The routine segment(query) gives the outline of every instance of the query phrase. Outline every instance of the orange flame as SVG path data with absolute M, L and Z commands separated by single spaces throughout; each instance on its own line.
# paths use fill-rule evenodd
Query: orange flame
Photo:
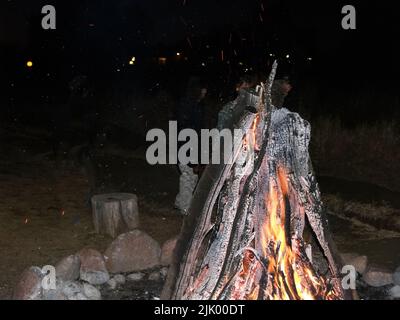
M 302 256 L 300 254 L 296 238 L 292 238 L 292 245 L 288 244 L 289 239 L 285 227 L 285 216 L 286 212 L 285 201 L 289 189 L 287 177 L 283 169 L 278 168 L 278 183 L 274 185 L 274 181 L 270 180 L 270 189 L 266 200 L 267 214 L 266 220 L 262 227 L 261 234 L 262 253 L 264 257 L 268 262 L 267 272 L 268 278 L 268 284 L 266 289 L 264 289 L 264 295 L 266 299 L 277 300 L 282 300 L 297 299 L 304 300 L 327 299 L 334 298 L 333 292 L 327 292 L 325 280 L 316 274 L 311 268 L 311 263 Z
M 255 151 L 259 150 L 259 147 L 257 143 L 256 135 L 257 127 L 260 121 L 260 117 L 258 114 L 255 118 L 249 131 L 245 136 L 243 140 L 243 147 L 246 148 L 253 148 L 253 151 Z

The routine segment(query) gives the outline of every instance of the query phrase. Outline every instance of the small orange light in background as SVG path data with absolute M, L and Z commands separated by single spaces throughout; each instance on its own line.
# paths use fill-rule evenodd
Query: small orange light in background
M 163 57 L 159 57 L 158 59 L 158 63 L 161 65 L 165 65 L 167 61 L 167 58 Z
M 29 60 L 29 62 L 28 60 L 26 64 L 27 66 L 29 68 L 33 67 L 33 62 Z

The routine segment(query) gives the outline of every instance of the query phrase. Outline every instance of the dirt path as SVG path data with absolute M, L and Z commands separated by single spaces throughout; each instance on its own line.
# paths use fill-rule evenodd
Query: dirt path
M 47 147 L 31 141 L 16 141 L 10 146 L 3 140 L 1 145 L 0 164 L 0 299 L 11 299 L 13 287 L 22 271 L 27 267 L 34 265 L 38 266 L 53 265 L 66 256 L 74 253 L 84 247 L 89 247 L 104 251 L 112 239 L 106 236 L 96 235 L 93 231 L 91 213 L 88 203 L 89 189 L 88 178 L 81 168 L 56 169 L 55 162 L 34 154 L 47 152 Z M 102 159 L 103 164 L 107 162 L 102 173 L 110 178 L 108 171 L 113 172 L 105 189 L 120 192 L 136 192 L 139 197 L 139 204 L 141 215 L 141 229 L 147 232 L 161 243 L 179 233 L 182 218 L 171 207 L 177 176 L 173 168 L 159 168 L 149 172 L 144 160 L 126 159 L 113 157 L 108 159 Z

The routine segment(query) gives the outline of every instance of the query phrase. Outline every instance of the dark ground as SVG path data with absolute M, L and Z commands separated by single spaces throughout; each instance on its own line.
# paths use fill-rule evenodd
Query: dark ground
M 77 165 L 68 165 L 63 168 L 57 167 L 42 132 L 19 132 L 17 136 L 15 132 L 1 133 L 0 173 L 0 253 L 0 299 L 9 299 L 18 277 L 25 268 L 32 265 L 42 266 L 56 263 L 63 257 L 74 253 L 87 245 L 103 252 L 113 239 L 94 234 L 88 199 L 90 189 L 89 180 L 84 168 Z M 133 192 L 138 195 L 141 217 L 141 228 L 161 243 L 178 234 L 180 229 L 181 218 L 174 210 L 172 206 L 177 187 L 178 174 L 174 167 L 149 168 L 145 160 L 138 158 L 132 153 L 116 152 L 110 149 L 107 155 L 98 159 L 98 164 L 101 165 L 100 180 L 107 182 L 101 187 L 105 191 Z
M 89 171 L 71 155 L 66 158 L 70 161 L 56 164 L 46 132 L 31 129 L 11 128 L 1 131 L 0 176 L 0 252 L 0 299 L 9 299 L 12 293 L 12 289 L 22 271 L 27 267 L 33 265 L 41 266 L 55 263 L 65 256 L 72 254 L 87 246 L 103 251 L 112 240 L 105 236 L 96 235 L 93 231 L 90 209 L 88 203 L 92 178 L 88 176 Z M 150 167 L 144 159 L 145 148 L 139 148 L 134 150 L 106 142 L 101 152 L 96 153 L 95 160 L 97 167 L 95 176 L 97 192 L 132 192 L 138 194 L 141 219 L 141 228 L 161 243 L 179 233 L 182 220 L 173 208 L 174 199 L 178 189 L 178 173 L 175 166 L 162 166 Z M 347 217 L 331 210 L 329 217 L 332 233 L 341 252 L 354 252 L 367 255 L 370 261 L 393 269 L 400 265 L 400 232 L 379 230 L 352 217 Z M 383 206 L 399 207 L 400 194 L 372 185 L 324 177 L 319 179 L 323 195 L 330 209 L 338 207 L 336 202 L 340 201 L 342 206 L 352 201 L 356 203 L 367 204 L 376 210 L 378 215 Z M 111 293 L 105 293 L 107 299 L 118 298 L 124 299 L 149 298 L 157 296 L 162 283 L 139 282 L 125 288 L 115 296 Z

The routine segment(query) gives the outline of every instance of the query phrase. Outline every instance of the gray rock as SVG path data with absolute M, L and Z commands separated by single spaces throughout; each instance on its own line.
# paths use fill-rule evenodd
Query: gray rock
M 168 267 L 163 267 L 160 271 L 160 273 L 163 279 L 165 279 L 167 276 L 169 269 Z
M 107 284 L 110 290 L 116 290 L 116 289 L 118 285 L 117 281 L 114 278 L 110 279 L 107 283 Z
M 70 297 L 68 300 L 89 300 L 88 297 L 87 297 L 81 292 L 78 293 Z
M 164 266 L 168 266 L 172 263 L 174 250 L 178 239 L 177 238 L 173 238 L 173 239 L 168 240 L 163 244 L 161 252 L 161 265 Z
M 95 287 L 92 285 L 85 283 L 83 286 L 83 292 L 86 297 L 90 300 L 101 300 L 101 294 L 99 290 Z
M 400 267 L 398 267 L 395 271 L 393 275 L 393 280 L 395 285 L 400 285 Z
M 104 258 L 101 253 L 95 250 L 91 249 L 82 249 L 79 253 L 81 263 L 80 270 L 80 278 L 85 281 L 93 285 L 100 285 L 105 283 L 109 281 L 110 277 L 105 264 Z
M 118 274 L 113 277 L 113 278 L 119 286 L 120 285 L 124 285 L 126 281 L 126 280 L 125 276 L 121 274 Z
M 369 285 L 375 287 L 380 287 L 394 283 L 393 282 L 393 276 L 391 272 L 385 269 L 378 266 L 369 266 L 366 272 L 365 272 L 363 276 L 363 280 Z
M 104 255 L 105 255 L 107 269 L 112 273 L 120 273 L 140 271 L 153 268 L 160 265 L 160 258 L 161 250 L 159 244 L 155 240 L 145 233 L 139 230 L 135 230 L 121 235 L 115 240 L 112 243 L 106 251 Z
M 63 286 L 61 290 L 64 295 L 65 295 L 67 300 L 89 300 L 87 296 L 84 293 L 84 287 L 80 282 L 74 281 L 76 282 L 71 281 L 63 282 Z
M 59 290 L 44 290 L 43 292 L 43 296 L 42 300 L 49 300 L 54 301 L 63 300 L 67 300 L 68 298 Z
M 23 272 L 18 283 L 14 289 L 13 300 L 40 300 L 42 292 L 42 280 L 44 276 L 40 268 L 38 267 L 30 267 Z
M 151 281 L 159 281 L 161 279 L 161 275 L 159 271 L 155 271 L 150 274 L 148 279 Z
M 63 293 L 64 283 L 65 282 L 60 279 L 57 279 L 56 285 L 56 289 L 48 289 L 50 290 L 43 289 L 42 292 L 43 300 L 67 300 L 67 296 Z
M 389 293 L 391 297 L 391 298 L 395 299 L 399 299 L 400 297 L 400 285 L 397 285 L 393 287 L 389 290 Z
M 144 273 L 135 273 L 128 275 L 127 278 L 128 281 L 139 281 L 144 279 L 145 275 Z
M 79 282 L 67 281 L 62 285 L 61 292 L 67 297 L 65 298 L 70 299 L 80 293 L 82 293 L 83 288 L 81 284 Z
M 125 284 L 126 280 L 125 276 L 121 274 L 118 274 L 114 275 L 107 283 L 109 289 L 114 290 L 115 290 L 120 286 Z
M 342 253 L 341 256 L 343 260 L 345 265 L 350 265 L 354 266 L 354 267 L 359 274 L 363 275 L 365 272 L 367 268 L 368 259 L 367 256 L 357 255 L 359 254 L 353 253 Z
M 64 281 L 74 281 L 79 279 L 80 273 L 80 260 L 79 256 L 75 255 L 72 255 L 65 258 L 59 262 L 56 266 L 56 277 Z

